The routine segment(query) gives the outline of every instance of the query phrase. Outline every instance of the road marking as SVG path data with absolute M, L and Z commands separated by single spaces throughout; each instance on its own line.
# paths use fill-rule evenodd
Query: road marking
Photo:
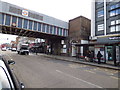
M 104 88 L 102 87 L 97 85 L 86 81 L 81 79 L 68 74 L 63 72 L 59 70 L 56 70 L 56 71 L 65 75 L 73 78 L 86 83 L 96 87 L 99 88 Z
M 96 73 L 89 70 L 83 70 L 91 73 L 95 73 L 94 74 Z
M 111 78 L 116 79 L 118 80 L 119 78 L 112 76 L 110 76 Z

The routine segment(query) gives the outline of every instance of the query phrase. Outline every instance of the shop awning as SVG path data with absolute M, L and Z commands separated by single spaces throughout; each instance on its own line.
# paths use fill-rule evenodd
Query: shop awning
M 109 42 L 105 43 L 94 43 L 82 44 L 73 44 L 76 46 L 88 46 L 101 45 L 111 45 L 120 44 L 120 42 Z

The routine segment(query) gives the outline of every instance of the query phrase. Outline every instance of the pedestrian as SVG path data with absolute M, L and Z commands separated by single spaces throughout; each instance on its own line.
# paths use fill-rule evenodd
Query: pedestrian
M 90 62 L 93 62 L 94 54 L 94 52 L 92 50 L 90 53 Z
M 99 50 L 97 54 L 98 64 L 102 63 L 100 61 L 102 56 L 103 56 L 100 52 Z
M 90 60 L 90 53 L 89 49 L 86 53 L 85 60 L 88 61 Z

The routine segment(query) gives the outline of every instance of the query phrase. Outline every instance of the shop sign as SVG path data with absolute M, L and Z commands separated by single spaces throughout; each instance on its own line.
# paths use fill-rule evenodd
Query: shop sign
M 120 40 L 120 37 L 109 37 L 109 40 Z
M 22 15 L 24 16 L 28 16 L 28 11 L 26 10 L 22 10 Z

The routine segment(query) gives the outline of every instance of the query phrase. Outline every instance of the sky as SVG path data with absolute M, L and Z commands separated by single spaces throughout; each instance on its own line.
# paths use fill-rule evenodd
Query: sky
M 87 18 L 91 19 L 91 4 L 92 0 L 1 0 L 12 4 L 14 4 L 18 6 L 23 7 L 23 8 L 32 10 L 46 15 L 51 16 L 58 19 L 68 22 L 69 20 L 77 17 L 82 15 L 83 16 L 87 17 Z M 14 36 L 8 36 L 8 37 L 5 35 L 0 34 L 0 43 L 3 41 L 1 40 L 2 38 L 4 42 L 4 38 L 6 40 L 6 38 L 10 38 L 11 39 L 7 40 L 8 41 L 16 37 Z

